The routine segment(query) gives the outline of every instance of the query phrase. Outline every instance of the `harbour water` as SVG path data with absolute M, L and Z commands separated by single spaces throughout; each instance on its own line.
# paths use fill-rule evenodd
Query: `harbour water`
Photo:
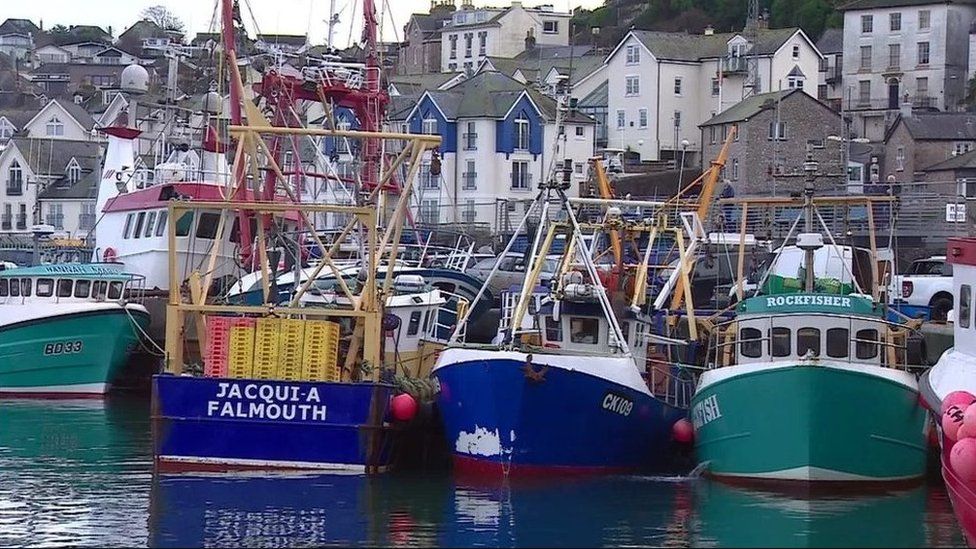
M 148 397 L 52 401 L 0 400 L 0 546 L 298 546 L 321 545 L 351 546 L 702 546 L 717 547 L 758 546 L 806 547 L 815 546 L 965 546 L 937 472 L 924 486 L 867 495 L 834 495 L 811 498 L 736 488 L 686 476 L 664 477 L 631 476 L 494 485 L 455 479 L 448 473 L 399 475 L 375 477 L 324 475 L 153 475 Z

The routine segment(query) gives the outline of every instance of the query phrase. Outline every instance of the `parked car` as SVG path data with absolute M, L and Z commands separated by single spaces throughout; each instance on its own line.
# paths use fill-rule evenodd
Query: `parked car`
M 489 283 L 489 290 L 496 296 L 500 296 L 501 292 L 509 290 L 513 286 L 520 286 L 527 275 L 524 254 L 516 252 L 510 252 L 502 258 L 497 272 Z M 483 260 L 467 269 L 466 273 L 483 281 L 487 280 L 495 264 L 497 258 L 491 257 Z M 539 284 L 546 286 L 553 277 L 558 265 L 558 256 L 550 256 L 545 259 L 542 271 L 539 276 Z
M 895 287 L 899 292 L 898 298 L 894 300 L 894 305 L 901 306 L 903 312 L 909 316 L 925 316 L 926 311 L 929 319 L 939 321 L 947 321 L 948 313 L 953 307 L 952 265 L 946 261 L 946 256 L 932 256 L 915 260 L 904 274 L 895 277 Z

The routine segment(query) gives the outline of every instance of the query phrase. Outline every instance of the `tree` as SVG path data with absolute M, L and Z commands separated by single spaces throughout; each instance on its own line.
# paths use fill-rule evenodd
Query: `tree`
M 155 24 L 164 30 L 177 31 L 181 33 L 185 32 L 185 28 L 183 22 L 174 14 L 168 10 L 165 6 L 160 5 L 156 5 L 144 9 L 141 13 L 142 18 Z
M 65 35 L 69 33 L 69 28 L 61 24 L 57 24 L 50 28 L 48 32 L 53 36 Z

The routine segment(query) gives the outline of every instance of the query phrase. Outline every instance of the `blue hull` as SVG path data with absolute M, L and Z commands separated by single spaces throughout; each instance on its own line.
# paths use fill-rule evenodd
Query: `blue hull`
M 438 404 L 457 471 L 481 474 L 525 474 L 598 473 L 636 470 L 658 463 L 670 450 L 672 425 L 688 412 L 669 405 L 649 395 L 611 381 L 582 372 L 552 367 L 547 370 L 542 381 L 531 380 L 525 375 L 522 362 L 509 359 L 488 359 L 439 366 L 432 375 L 440 382 Z
M 155 375 L 152 380 L 154 452 L 157 463 L 165 469 L 217 470 L 240 469 L 320 469 L 359 472 L 378 472 L 388 468 L 390 457 L 390 428 L 385 420 L 394 387 L 383 384 L 304 382 L 184 377 L 168 375 Z

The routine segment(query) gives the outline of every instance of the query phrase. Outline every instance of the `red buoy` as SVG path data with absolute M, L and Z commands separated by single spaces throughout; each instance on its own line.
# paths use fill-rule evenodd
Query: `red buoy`
M 391 402 L 391 408 L 393 417 L 398 421 L 410 421 L 416 414 L 418 410 L 418 403 L 412 396 L 406 393 L 402 393 L 394 397 Z
M 680 419 L 674 423 L 672 430 L 672 434 L 675 441 L 682 443 L 690 443 L 694 437 L 694 430 L 690 421 L 686 419 Z

